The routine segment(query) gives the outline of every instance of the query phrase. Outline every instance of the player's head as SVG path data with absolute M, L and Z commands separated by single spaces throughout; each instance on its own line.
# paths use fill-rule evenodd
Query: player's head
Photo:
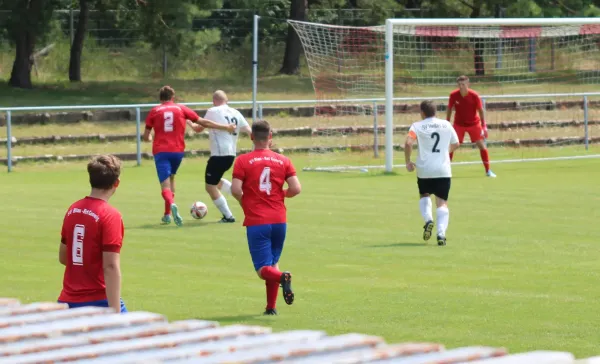
M 225 92 L 221 90 L 218 90 L 213 93 L 213 103 L 215 106 L 219 106 L 227 103 L 229 101 Z
M 460 91 L 464 92 L 468 91 L 469 87 L 469 80 L 468 76 L 464 75 L 460 75 L 456 80 L 458 86 L 460 90 Z
M 120 159 L 113 155 L 100 155 L 92 158 L 89 162 L 87 166 L 89 177 L 89 181 L 92 189 L 105 191 L 114 193 L 120 182 L 119 178 L 121 169 L 121 163 Z
M 257 120 L 252 125 L 252 131 L 251 138 L 256 146 L 267 147 L 272 137 L 272 133 L 270 125 L 266 120 Z
M 174 89 L 170 86 L 166 85 L 168 86 L 163 86 L 159 91 L 159 96 L 160 102 L 165 102 L 172 101 L 174 97 L 175 93 Z
M 433 101 L 429 100 L 425 100 L 420 104 L 421 116 L 423 119 L 433 117 L 436 115 L 436 107 Z

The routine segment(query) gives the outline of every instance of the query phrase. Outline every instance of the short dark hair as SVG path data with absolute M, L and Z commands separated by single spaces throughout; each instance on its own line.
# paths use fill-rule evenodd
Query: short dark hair
M 420 108 L 423 113 L 426 117 L 431 117 L 435 116 L 436 112 L 436 107 L 432 100 L 425 100 L 420 104 Z
M 255 141 L 267 141 L 269 137 L 271 130 L 270 124 L 265 120 L 258 120 L 252 124 L 252 134 L 253 136 Z
M 89 162 L 87 166 L 90 184 L 92 188 L 107 190 L 111 189 L 117 181 L 120 175 L 121 167 L 121 162 L 119 158 L 113 155 L 99 155 L 92 158 Z
M 169 101 L 174 97 L 175 93 L 174 89 L 170 86 L 166 85 L 168 86 L 163 86 L 159 91 L 159 98 L 161 102 L 168 101 Z
M 464 75 L 460 75 L 462 76 L 457 77 L 456 82 L 469 81 L 469 80 L 468 76 Z

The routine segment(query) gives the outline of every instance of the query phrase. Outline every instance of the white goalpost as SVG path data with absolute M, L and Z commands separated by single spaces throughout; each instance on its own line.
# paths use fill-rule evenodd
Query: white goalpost
M 528 144 L 541 148 L 534 153 L 522 153 L 523 159 L 546 160 L 542 147 L 576 145 L 585 145 L 585 153 L 577 151 L 572 156 L 590 158 L 589 145 L 595 130 L 596 114 L 600 117 L 600 94 L 597 89 L 600 79 L 600 18 L 594 18 L 388 19 L 384 26 L 360 27 L 330 25 L 289 20 L 301 40 L 318 102 L 315 108 L 317 119 L 313 134 L 312 147 L 316 156 L 323 155 L 322 150 L 367 150 L 372 147 L 374 134 L 377 149 L 377 131 L 384 135 L 381 144 L 385 150 L 384 165 L 369 164 L 369 168 L 383 168 L 390 173 L 394 167 L 394 149 L 400 149 L 404 129 L 419 118 L 417 107 L 419 99 L 439 99 L 438 112 L 445 114 L 445 98 L 455 87 L 455 77 L 464 74 L 470 77 L 472 86 L 485 98 L 488 124 L 498 139 L 489 141 L 492 145 L 526 145 L 519 142 L 528 136 L 528 130 L 515 129 L 542 123 L 562 130 L 551 130 L 545 134 L 533 129 L 529 134 L 543 138 L 526 139 Z M 307 170 L 335 171 L 361 169 L 361 160 L 355 165 L 336 166 L 334 157 L 318 158 Z M 377 114 L 385 114 L 385 127 L 365 128 Z M 366 100 L 362 102 L 344 102 L 345 99 Z M 565 158 L 550 155 L 546 158 Z M 516 158 L 504 158 L 512 162 Z

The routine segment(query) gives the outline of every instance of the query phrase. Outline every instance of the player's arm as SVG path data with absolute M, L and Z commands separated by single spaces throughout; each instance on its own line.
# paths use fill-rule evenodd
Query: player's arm
M 411 172 L 415 169 L 415 165 L 411 160 L 413 145 L 416 141 L 417 140 L 415 130 L 414 132 L 414 127 L 411 126 L 411 127 L 407 136 L 405 140 L 404 146 L 405 162 L 406 167 L 409 172 Z
M 243 189 L 243 182 L 245 178 L 245 170 L 243 166 L 243 158 L 237 158 L 234 163 L 233 173 L 232 174 L 232 180 L 231 193 L 234 198 L 238 201 L 240 205 L 242 205 Z
M 285 172 L 286 181 L 288 188 L 283 190 L 286 198 L 291 198 L 297 196 L 301 191 L 301 185 L 296 172 L 295 168 L 290 160 L 288 159 L 285 166 L 286 171 Z
M 477 106 L 477 112 L 480 118 L 480 121 L 483 132 L 484 137 L 487 138 L 488 136 L 487 126 L 485 120 L 485 112 L 483 108 L 483 104 L 481 100 L 482 99 L 478 97 Z
M 61 264 L 66 266 L 67 264 L 67 245 L 62 242 L 61 241 L 59 248 L 59 261 Z
M 288 198 L 292 198 L 300 194 L 301 190 L 301 185 L 299 180 L 297 176 L 295 174 L 294 176 L 288 177 L 286 181 L 288 188 L 284 190 L 285 192 L 285 197 Z
M 61 230 L 61 239 L 59 249 L 59 255 L 58 259 L 61 264 L 66 266 L 67 264 L 67 244 L 66 246 L 67 240 L 67 230 L 66 226 L 65 221 L 68 215 L 68 211 L 64 218 Z
M 198 133 L 202 132 L 206 129 L 201 125 L 197 124 L 188 119 L 186 121 L 187 125 L 191 127 L 192 129 L 193 130 Z
M 117 312 L 120 312 L 121 282 L 120 254 L 116 252 L 105 252 L 103 254 L 103 270 L 106 288 L 106 294 L 109 306 Z
M 124 228 L 122 218 L 118 212 L 112 212 L 104 217 L 102 224 L 102 248 L 103 252 L 102 259 L 102 263 L 105 282 L 105 289 L 109 306 L 117 312 L 120 312 L 121 284 L 120 252 L 122 245 L 124 233 Z
M 453 153 L 456 149 L 458 149 L 460 145 L 458 137 L 456 131 L 452 128 L 450 129 L 451 133 L 450 144 L 449 149 L 449 153 Z
M 229 124 L 225 125 L 216 123 L 210 120 L 199 117 L 198 118 L 195 122 L 196 124 L 200 124 L 202 127 L 207 128 L 219 130 L 227 131 L 231 133 L 235 132 L 236 127 L 235 124 Z
M 485 120 L 485 113 L 483 108 L 481 107 L 480 106 L 477 110 L 478 113 L 480 118 L 482 130 L 483 130 L 484 136 L 486 139 L 488 136 L 488 131 L 487 126 Z
M 153 117 L 154 113 L 152 109 L 148 114 L 146 118 L 145 125 L 145 130 L 141 140 L 143 140 L 148 142 L 152 140 L 151 133 L 151 131 L 153 127 Z
M 239 117 L 240 119 L 239 121 L 240 131 L 245 133 L 249 136 L 251 135 L 252 131 L 252 130 L 249 124 L 245 118 L 240 113 Z
M 241 206 L 243 193 L 242 187 L 243 181 L 237 178 L 233 178 L 232 181 L 231 192 L 232 196 L 240 203 Z
M 450 96 L 447 108 L 446 119 L 448 121 L 452 120 L 451 119 L 452 113 L 454 106 L 452 105 L 454 105 L 452 96 Z

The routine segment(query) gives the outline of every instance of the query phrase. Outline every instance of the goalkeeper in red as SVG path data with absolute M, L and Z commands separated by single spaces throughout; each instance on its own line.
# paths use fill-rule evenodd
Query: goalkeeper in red
M 469 134 L 471 142 L 476 144 L 480 151 L 481 159 L 488 177 L 497 177 L 491 170 L 489 155 L 484 139 L 488 137 L 487 125 L 486 126 L 482 102 L 477 92 L 469 88 L 469 78 L 463 75 L 457 78 L 458 89 L 450 93 L 447 111 L 447 120 L 451 122 L 452 110 L 456 111 L 453 125 L 461 145 L 464 139 L 465 133 Z M 453 153 L 450 153 L 450 160 L 453 160 Z
M 258 121 L 253 123 L 251 137 L 254 144 L 254 150 L 237 158 L 234 165 L 231 193 L 241 204 L 245 217 L 243 224 L 246 228 L 249 249 L 255 270 L 260 278 L 265 280 L 267 301 L 265 315 L 277 315 L 276 304 L 279 287 L 281 285 L 285 302 L 289 305 L 293 304 L 294 296 L 291 285 L 292 276 L 290 272 L 279 270 L 278 264 L 282 251 L 286 235 L 286 208 L 284 198 L 291 198 L 299 194 L 301 190 L 301 186 L 292 162 L 286 157 L 270 150 L 272 134 L 269 123 L 265 121 Z M 288 187 L 284 189 L 285 182 Z

